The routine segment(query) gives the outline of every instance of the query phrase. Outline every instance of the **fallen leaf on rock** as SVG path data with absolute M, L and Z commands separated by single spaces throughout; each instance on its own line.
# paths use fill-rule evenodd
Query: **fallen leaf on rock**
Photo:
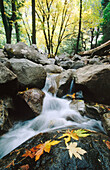
M 65 144 L 69 142 L 71 139 L 72 138 L 76 140 L 80 140 L 79 139 L 78 135 L 73 131 L 75 130 L 68 131 L 70 130 L 66 131 L 67 132 L 62 135 L 62 137 L 61 135 L 58 139 L 65 138 L 64 139 L 65 140 Z M 68 137 L 66 138 L 63 137 Z
M 107 141 L 103 140 L 103 141 L 106 145 L 108 148 L 109 150 L 110 148 L 110 141 Z
M 28 156 L 32 158 L 35 157 L 35 161 L 37 161 L 44 152 L 44 151 L 48 153 L 50 152 L 51 146 L 53 146 L 59 143 L 60 143 L 60 141 L 52 140 L 54 141 L 49 140 L 49 141 L 44 142 L 46 143 L 40 144 L 34 147 L 29 150 L 27 150 L 25 154 L 22 155 L 22 157 L 28 157 Z
M 32 150 L 26 150 L 25 154 L 22 155 L 22 157 L 28 157 L 29 156 L 31 158 L 35 157 L 34 156 L 34 154 L 30 151 Z
M 28 164 L 20 166 L 20 170 L 28 170 L 29 169 L 29 165 Z
M 77 94 L 73 93 L 72 95 L 68 94 L 65 96 L 72 98 L 74 100 L 75 99 L 75 95 Z
M 77 147 L 77 142 L 72 142 L 74 143 L 71 142 L 70 144 L 66 144 L 67 147 L 65 148 L 69 150 L 69 155 L 71 159 L 73 155 L 77 158 L 80 158 L 78 159 L 82 160 L 82 157 L 79 155 L 83 155 L 88 152 L 85 151 L 85 150 L 79 147 Z
M 14 159 L 11 163 L 6 166 L 6 168 L 10 168 L 11 165 L 14 166 Z
M 74 130 L 74 131 L 77 135 L 79 137 L 86 137 L 90 135 L 91 134 L 86 133 L 89 132 L 83 129 L 77 129 L 79 130 Z

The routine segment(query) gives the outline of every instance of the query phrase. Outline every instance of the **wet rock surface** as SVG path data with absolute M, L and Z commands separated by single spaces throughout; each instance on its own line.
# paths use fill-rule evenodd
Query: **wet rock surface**
M 88 152 L 81 156 L 83 160 L 81 160 L 73 155 L 71 159 L 68 151 L 65 144 L 64 139 L 59 139 L 57 138 L 67 131 L 65 130 L 61 131 L 59 131 L 47 133 L 40 134 L 36 136 L 35 136 L 24 143 L 22 145 L 0 160 L 0 169 L 3 170 L 8 166 L 7 170 L 8 169 L 19 169 L 23 166 L 28 166 L 28 169 L 36 169 L 40 170 L 44 169 L 45 170 L 58 169 L 65 170 L 63 169 L 70 170 L 82 169 L 91 170 L 89 169 L 94 170 L 98 169 L 103 170 L 109 170 L 110 168 L 110 151 L 106 145 L 106 141 L 110 141 L 110 140 L 106 135 L 99 133 L 89 132 L 87 133 L 90 133 L 90 136 L 84 138 L 82 137 L 77 141 L 71 138 L 71 142 L 77 142 L 77 146 L 85 150 L 86 152 Z M 26 157 L 22 157 L 26 150 L 28 149 L 28 150 L 37 145 L 41 143 L 44 143 L 49 140 L 58 140 L 62 141 L 60 143 L 56 145 L 51 147 L 50 153 L 48 153 L 44 152 L 39 159 L 40 160 L 35 161 L 35 158 Z M 12 165 L 8 164 L 12 163 Z
M 26 119 L 28 119 L 27 117 L 31 116 L 30 117 L 30 119 L 37 116 L 41 113 L 43 104 L 43 100 L 45 95 L 45 93 L 39 89 L 35 88 L 31 89 L 30 89 L 20 93 L 19 91 L 18 96 L 20 97 L 18 97 L 21 101 L 22 103 L 23 101 L 24 105 L 27 105 L 23 107 L 26 107 L 27 106 L 27 114 Z M 17 109 L 15 110 L 18 110 L 20 106 L 20 104 L 19 105 L 18 107 L 18 103 L 17 101 L 16 103 Z M 24 114 L 22 110 L 22 107 L 20 111 L 19 109 L 20 114 L 22 111 L 22 114 Z M 32 111 L 30 112 L 32 112 L 29 116 L 29 112 L 30 108 Z M 20 102 L 20 101 L 19 101 L 19 104 Z M 29 106 L 29 110 L 28 108 Z
M 74 100 L 70 102 L 70 107 L 71 109 L 79 111 L 81 114 L 82 115 L 84 115 L 85 111 L 85 104 L 83 100 Z

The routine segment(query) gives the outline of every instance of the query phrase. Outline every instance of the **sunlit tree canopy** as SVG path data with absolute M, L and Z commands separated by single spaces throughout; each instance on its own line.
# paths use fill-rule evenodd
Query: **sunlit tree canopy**
M 78 33 L 80 30 L 79 45 L 79 50 L 84 50 L 87 48 L 93 48 L 94 44 L 96 47 L 98 43 L 98 39 L 102 33 L 102 23 L 108 22 L 105 16 L 106 11 L 110 9 L 104 9 L 103 3 L 106 7 L 106 2 L 99 0 L 54 0 L 12 0 L 1 0 L 0 5 L 0 33 L 1 37 L 0 42 L 0 47 L 3 47 L 6 42 L 13 43 L 20 41 L 22 41 L 29 45 L 36 42 L 37 47 L 47 52 L 50 56 L 54 56 L 63 50 L 68 42 L 72 42 L 69 48 L 71 48 L 71 52 L 74 52 L 77 42 Z M 81 19 L 80 16 L 80 2 L 82 4 Z M 79 31 L 79 20 L 81 20 L 80 24 L 81 28 Z M 32 5 L 36 6 L 34 9 Z M 34 41 L 31 39 L 34 38 Z M 108 6 L 108 1 L 107 4 Z M 8 31 L 7 29 L 8 26 Z

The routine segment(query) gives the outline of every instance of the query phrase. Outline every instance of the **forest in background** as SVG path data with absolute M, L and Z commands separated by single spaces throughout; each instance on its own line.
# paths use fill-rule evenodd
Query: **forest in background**
M 52 57 L 60 53 L 66 52 L 71 55 L 72 53 L 76 53 L 82 51 L 94 48 L 110 39 L 110 0 L 0 0 L 0 48 L 4 47 L 5 43 L 11 43 L 13 44 L 20 41 L 24 42 L 29 45 L 36 44 L 38 48 L 48 53 L 49 57 Z

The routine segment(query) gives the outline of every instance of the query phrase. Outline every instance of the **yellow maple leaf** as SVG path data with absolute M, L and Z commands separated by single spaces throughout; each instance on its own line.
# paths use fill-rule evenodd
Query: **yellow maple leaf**
M 66 147 L 66 149 L 70 150 L 69 151 L 69 155 L 71 159 L 73 155 L 77 158 L 79 158 L 81 161 L 82 159 L 81 155 L 85 155 L 83 154 L 87 153 L 85 150 L 79 147 L 77 147 L 77 142 L 73 142 L 72 144 L 72 141 L 69 145 L 67 142 Z
M 71 94 L 73 95 L 67 94 L 66 96 L 71 98 L 74 99 L 75 99 L 75 93 Z
M 62 135 L 62 137 L 61 135 L 58 139 L 65 138 L 64 139 L 65 140 L 65 144 L 69 142 L 71 139 L 72 138 L 76 140 L 79 140 L 79 138 L 77 134 L 77 132 L 76 134 L 73 130 L 69 131 L 70 130 L 66 131 L 67 132 Z M 66 138 L 63 137 L 68 137 Z

